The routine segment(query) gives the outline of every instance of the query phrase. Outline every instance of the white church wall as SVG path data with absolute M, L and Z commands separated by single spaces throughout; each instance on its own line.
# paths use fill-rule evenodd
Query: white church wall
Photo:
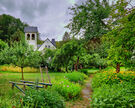
M 37 34 L 35 33 L 25 33 L 25 39 L 28 43 L 28 44 L 33 46 L 35 51 L 37 48 Z M 32 34 L 36 35 L 35 36 L 35 40 L 32 40 Z M 30 40 L 27 40 L 27 35 L 30 34 Z
M 41 51 L 45 49 L 46 48 L 52 49 L 56 49 L 56 47 L 47 39 L 41 46 L 38 50 L 39 51 Z

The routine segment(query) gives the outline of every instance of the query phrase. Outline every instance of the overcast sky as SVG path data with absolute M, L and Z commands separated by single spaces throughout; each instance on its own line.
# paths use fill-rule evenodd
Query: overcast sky
M 68 31 L 68 29 L 65 29 L 64 26 L 68 23 L 71 16 L 69 14 L 69 9 L 67 9 L 76 3 L 77 3 L 81 0 L 0 0 L 0 14 L 9 14 L 17 18 L 20 18 L 22 21 L 27 23 L 32 26 L 37 26 L 39 31 L 42 35 L 42 39 L 45 40 L 48 36 L 50 39 L 54 38 L 57 40 L 61 40 L 63 35 L 65 31 Z
M 31 26 L 37 26 L 39 31 L 42 35 L 41 35 L 43 40 L 45 40 L 47 37 L 51 39 L 54 38 L 57 40 L 61 40 L 63 35 L 65 31 L 67 31 L 69 30 L 63 27 L 68 24 L 69 20 L 71 17 L 69 13 L 69 9 L 67 9 L 76 3 L 80 3 L 82 1 L 86 1 L 84 0 L 0 0 L 0 14 L 9 14 L 17 18 L 19 18 L 24 22 L 25 22 Z M 135 0 L 132 1 L 135 2 Z M 109 0 L 111 1 L 113 0 Z

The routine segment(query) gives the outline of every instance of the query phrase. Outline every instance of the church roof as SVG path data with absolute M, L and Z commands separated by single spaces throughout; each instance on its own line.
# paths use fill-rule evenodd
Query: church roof
M 29 26 L 24 28 L 24 32 L 28 33 L 27 32 L 33 33 L 37 33 L 38 31 L 37 27 Z

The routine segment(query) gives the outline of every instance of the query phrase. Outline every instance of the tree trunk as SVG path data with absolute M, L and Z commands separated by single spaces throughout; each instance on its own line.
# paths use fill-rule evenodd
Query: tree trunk
M 76 71 L 78 71 L 79 60 L 79 56 L 77 59 L 76 67 Z
M 100 65 L 99 68 L 100 71 L 102 69 Z
M 117 63 L 116 68 L 116 72 L 119 73 L 120 71 L 120 65 L 121 64 Z
M 66 68 L 66 72 L 68 72 L 67 66 Z
M 74 68 L 76 72 L 77 70 L 77 64 L 74 64 Z
M 49 67 L 45 66 L 46 75 L 47 75 L 50 85 L 51 83 L 50 77 L 48 73 L 48 68 Z
M 24 80 L 23 71 L 23 67 L 21 67 L 22 76 L 22 80 Z
M 41 77 L 43 84 L 44 82 L 43 74 L 41 66 L 39 67 L 40 69 Z

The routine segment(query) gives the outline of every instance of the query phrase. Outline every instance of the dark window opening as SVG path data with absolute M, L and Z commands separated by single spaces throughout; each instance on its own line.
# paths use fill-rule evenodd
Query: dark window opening
M 44 46 L 47 48 L 47 45 Z
M 32 34 L 32 40 L 35 40 L 35 34 Z
M 50 45 L 48 45 L 48 48 L 50 48 Z
M 30 40 L 30 34 L 27 34 L 27 40 Z

